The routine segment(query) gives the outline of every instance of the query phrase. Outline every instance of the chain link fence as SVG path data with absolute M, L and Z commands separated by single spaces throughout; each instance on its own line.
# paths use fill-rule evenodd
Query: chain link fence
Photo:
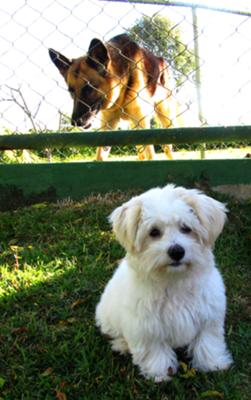
M 175 103 L 172 119 L 173 126 L 195 127 L 204 126 L 250 125 L 251 105 L 250 101 L 251 83 L 251 7 L 241 9 L 243 1 L 232 1 L 233 9 L 208 8 L 209 1 L 196 6 L 187 2 L 149 1 L 47 0 L 40 2 L 33 0 L 12 0 L 0 4 L 0 119 L 0 134 L 67 132 L 76 132 L 84 128 L 71 126 L 72 101 L 64 81 L 49 58 L 48 48 L 53 48 L 70 59 L 79 57 L 86 53 L 93 37 L 105 42 L 122 33 L 130 34 L 136 42 L 148 49 L 159 57 L 164 57 L 168 65 L 170 76 L 168 84 Z M 4 152 L 1 157 L 3 162 L 29 161 L 86 160 L 95 159 L 95 150 L 88 148 L 82 149 L 50 150 L 36 152 Z M 230 143 L 218 145 L 203 145 L 206 158 L 243 158 L 251 153 L 249 143 Z M 190 146 L 180 145 L 173 148 L 174 159 L 193 159 L 200 158 L 202 153 L 200 146 Z M 110 157 L 118 159 L 137 159 L 137 152 L 134 146 L 112 148 Z M 91 129 L 95 132 L 101 129 L 102 123 L 100 113 L 95 116 Z M 159 159 L 165 158 L 161 148 L 156 147 L 156 152 Z M 151 118 L 151 129 L 160 127 L 156 119 Z M 123 121 L 117 129 L 124 129 L 128 127 L 128 123 Z

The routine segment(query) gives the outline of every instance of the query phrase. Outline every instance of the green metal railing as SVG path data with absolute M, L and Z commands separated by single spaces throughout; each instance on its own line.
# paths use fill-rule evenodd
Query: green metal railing
M 142 190 L 172 182 L 182 185 L 191 186 L 205 185 L 212 188 L 225 188 L 228 193 L 231 187 L 232 194 L 240 194 L 245 187 L 245 193 L 251 193 L 251 158 L 232 160 L 195 160 L 153 161 L 146 162 L 130 161 L 58 163 L 30 164 L 0 164 L 0 210 L 7 210 L 39 202 L 52 201 L 69 197 L 75 201 L 91 194 L 122 190 L 123 191 Z M 251 142 L 251 126 L 239 126 L 235 127 L 195 128 L 144 130 L 140 131 L 92 132 L 49 134 L 0 135 L 0 150 L 57 148 L 91 146 L 139 144 L 187 143 L 212 142 L 228 142 L 232 141 Z
M 15 135 L 0 135 L 0 150 L 29 149 L 37 150 L 47 148 L 81 147 L 86 146 L 92 147 L 101 146 L 115 146 L 134 145 L 139 144 L 143 145 L 150 144 L 166 144 L 170 143 L 175 144 L 213 143 L 242 142 L 251 142 L 251 126 L 230 126 L 228 127 L 214 127 L 176 128 L 147 130 L 124 130 L 113 132 L 90 132 L 68 133 L 25 134 Z

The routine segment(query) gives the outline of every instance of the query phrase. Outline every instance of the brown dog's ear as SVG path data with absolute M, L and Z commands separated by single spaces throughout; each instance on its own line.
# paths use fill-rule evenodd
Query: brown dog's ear
M 99 72 L 103 72 L 107 67 L 110 60 L 110 59 L 107 48 L 106 47 L 99 39 L 94 38 L 91 42 L 88 50 L 87 57 L 87 62 L 89 66 L 99 71 Z
M 58 52 L 52 49 L 49 49 L 49 55 L 51 59 L 54 64 L 58 69 L 61 74 L 65 77 L 66 73 L 72 62 L 69 59 Z

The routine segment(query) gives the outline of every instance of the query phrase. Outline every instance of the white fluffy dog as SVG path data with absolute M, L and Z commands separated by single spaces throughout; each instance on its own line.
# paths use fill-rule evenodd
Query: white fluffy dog
M 107 285 L 96 310 L 96 321 L 102 332 L 112 338 L 112 349 L 121 353 L 131 352 L 134 363 L 145 377 L 152 378 L 157 382 L 170 379 L 177 372 L 178 364 L 175 349 L 186 346 L 194 368 L 203 371 L 225 370 L 232 364 L 232 358 L 227 349 L 224 337 L 224 322 L 226 307 L 225 287 L 221 276 L 216 267 L 212 248 L 217 237 L 222 231 L 226 217 L 226 209 L 223 204 L 194 189 L 189 190 L 171 185 L 161 188 L 154 188 L 132 199 L 116 209 L 110 217 L 116 237 L 127 253 Z

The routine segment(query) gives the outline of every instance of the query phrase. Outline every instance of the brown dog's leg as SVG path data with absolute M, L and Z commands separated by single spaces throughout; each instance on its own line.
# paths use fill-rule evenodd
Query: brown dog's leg
M 155 109 L 156 115 L 160 122 L 163 128 L 168 128 L 172 126 L 172 121 L 170 117 L 169 119 L 170 114 L 169 99 L 165 99 L 155 105 Z M 168 159 L 172 160 L 173 159 L 172 152 L 172 145 L 168 144 L 164 145 L 161 146 L 164 152 Z
M 105 161 L 107 160 L 110 153 L 111 147 L 98 147 L 96 151 L 96 160 L 99 161 Z
M 169 160 L 173 160 L 172 149 L 172 145 L 162 145 L 162 148 L 166 156 Z
M 135 115 L 133 118 L 131 125 L 132 130 L 133 129 L 145 129 L 150 128 L 150 118 L 147 116 L 142 116 L 140 108 L 135 107 L 133 111 L 134 111 Z M 137 145 L 136 148 L 137 148 L 138 158 L 140 160 L 146 160 L 144 159 L 153 160 L 155 157 L 155 153 L 154 146 L 152 145 L 144 145 L 146 146 L 141 145 Z
M 108 110 L 101 112 L 101 126 L 100 130 L 103 131 L 115 130 L 119 122 L 121 114 L 121 110 L 111 111 L 106 111 Z M 98 147 L 96 153 L 96 160 L 99 161 L 103 161 L 107 160 L 111 150 L 111 147 L 107 146 L 105 147 Z
M 145 149 L 145 150 L 147 157 L 148 160 L 154 160 L 155 158 L 155 153 L 154 146 L 152 145 L 147 145 Z
M 155 153 L 154 146 L 152 145 L 138 145 L 136 146 L 138 157 L 138 159 L 142 161 L 147 159 L 149 160 L 153 160 L 155 157 Z

